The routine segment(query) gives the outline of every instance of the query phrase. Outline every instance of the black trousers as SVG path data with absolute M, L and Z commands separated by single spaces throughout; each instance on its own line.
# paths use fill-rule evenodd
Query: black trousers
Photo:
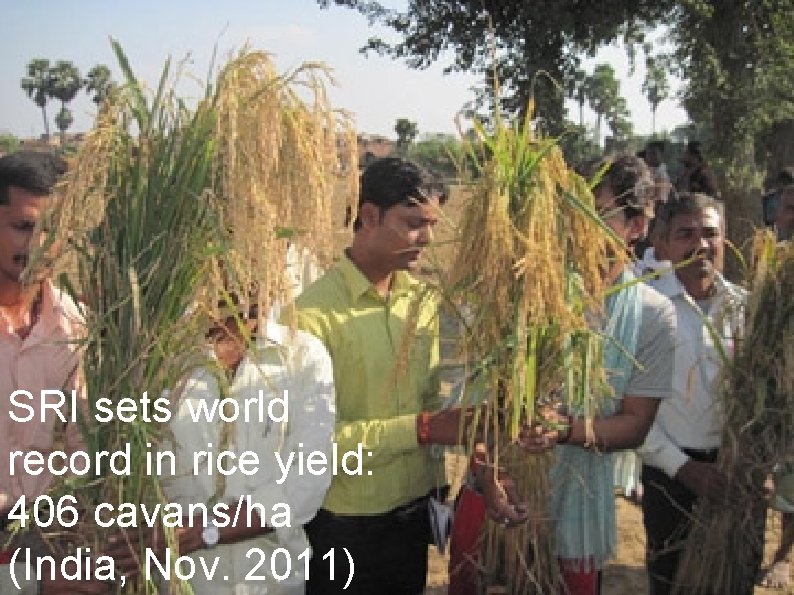
M 690 516 L 697 498 L 692 492 L 660 470 L 643 464 L 641 475 L 643 488 L 642 507 L 647 542 L 646 549 L 646 563 L 649 579 L 649 595 L 669 595 L 686 541 L 690 531 Z
M 646 556 L 646 563 L 649 579 L 649 595 L 667 595 L 671 593 L 679 564 L 690 532 L 692 511 L 697 501 L 696 495 L 677 481 L 668 477 L 665 473 L 654 467 L 643 465 L 642 470 L 643 497 L 642 501 L 643 519 L 647 537 Z M 759 570 L 762 559 L 764 538 L 765 511 L 762 507 L 756 515 L 755 535 L 748 537 L 748 546 L 756 550 L 752 554 L 755 570 Z M 693 459 L 713 463 L 716 459 L 716 451 L 705 453 L 686 450 L 687 454 Z M 729 595 L 753 595 L 753 584 L 749 584 L 739 593 L 733 593 Z
M 384 514 L 367 516 L 340 515 L 321 509 L 316 516 L 305 528 L 313 550 L 306 591 L 307 595 L 345 594 L 350 595 L 420 595 L 424 591 L 426 583 L 428 544 L 431 537 L 427 497 Z M 348 557 L 343 548 L 346 548 L 353 560 L 353 578 L 347 590 L 343 590 L 351 571 Z M 323 557 L 333 548 L 334 579 L 329 575 L 331 560 Z

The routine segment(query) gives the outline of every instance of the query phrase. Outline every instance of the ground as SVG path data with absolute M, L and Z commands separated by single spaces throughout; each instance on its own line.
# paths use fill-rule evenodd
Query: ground
M 639 507 L 622 498 L 617 497 L 619 546 L 617 559 L 610 564 L 605 573 L 603 591 L 604 595 L 648 595 L 644 564 L 644 552 L 645 542 L 641 511 Z M 438 555 L 435 548 L 431 548 L 427 595 L 443 595 L 447 593 L 447 557 Z M 770 560 L 774 547 L 778 541 L 780 533 L 780 516 L 776 513 L 770 513 L 767 524 L 766 560 Z M 794 595 L 794 586 L 787 589 L 768 589 L 757 587 L 754 595 L 790 594 Z

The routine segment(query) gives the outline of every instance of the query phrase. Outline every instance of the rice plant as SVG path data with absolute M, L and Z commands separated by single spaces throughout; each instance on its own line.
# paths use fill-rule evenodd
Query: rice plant
M 481 145 L 470 150 L 477 171 L 465 209 L 460 236 L 460 248 L 450 276 L 455 300 L 463 304 L 465 359 L 475 363 L 467 376 L 476 379 L 467 387 L 466 394 L 489 394 L 485 426 L 493 470 L 503 468 L 518 481 L 521 497 L 530 504 L 530 522 L 521 527 L 507 529 L 489 519 L 484 538 L 481 558 L 485 575 L 483 590 L 497 585 L 511 594 L 557 594 L 561 583 L 554 545 L 554 530 L 548 511 L 550 488 L 548 477 L 554 455 L 528 456 L 514 444 L 522 424 L 544 419 L 541 412 L 552 394 L 590 417 L 598 411 L 598 400 L 608 393 L 600 355 L 602 341 L 596 329 L 607 285 L 606 276 L 610 255 L 624 254 L 595 212 L 593 197 L 587 183 L 567 167 L 555 139 L 542 139 L 534 133 L 530 108 L 525 121 L 513 124 L 497 116 L 491 133 L 481 125 L 476 126 Z
M 61 187 L 62 199 L 42 254 L 59 242 L 72 263 L 61 281 L 85 306 L 82 372 L 88 395 L 87 413 L 80 422 L 88 452 L 119 451 L 130 445 L 130 473 L 118 477 L 105 470 L 98 478 L 66 480 L 55 492 L 75 494 L 87 520 L 70 541 L 93 539 L 96 552 L 109 532 L 91 524 L 95 507 L 102 502 L 151 505 L 164 499 L 159 480 L 145 467 L 146 453 L 168 442 L 168 426 L 142 418 L 144 390 L 152 400 L 176 388 L 194 366 L 207 364 L 205 337 L 211 321 L 223 315 L 218 306 L 234 298 L 265 313 L 271 302 L 290 298 L 284 278 L 288 237 L 324 260 L 331 231 L 330 199 L 336 188 L 355 186 L 356 161 L 348 155 L 346 174 L 339 167 L 346 137 L 348 154 L 355 151 L 349 120 L 329 106 L 324 88 L 327 72 L 319 65 L 305 65 L 289 75 L 278 75 L 267 53 L 243 50 L 220 69 L 193 106 L 174 91 L 178 75 L 167 61 L 157 89 L 152 93 L 136 78 L 118 42 L 112 42 L 126 82 L 103 108 Z M 91 423 L 99 397 L 109 397 L 114 405 L 128 396 L 137 401 L 137 420 L 130 422 Z M 154 583 L 128 581 L 120 593 L 157 593 Z M 173 579 L 172 593 L 190 590 Z M 170 544 L 176 546 L 173 531 L 165 531 Z

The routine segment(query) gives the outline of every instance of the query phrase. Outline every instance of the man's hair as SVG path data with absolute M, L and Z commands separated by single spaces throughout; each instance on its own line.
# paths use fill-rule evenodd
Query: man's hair
M 610 189 L 615 198 L 615 206 L 623 211 L 624 216 L 628 219 L 647 213 L 650 206 L 651 194 L 650 175 L 646 163 L 639 157 L 628 154 L 619 154 L 614 156 L 589 162 L 577 170 L 589 180 L 603 170 L 603 175 L 594 189 L 594 194 L 604 188 Z
M 704 160 L 701 147 L 701 142 L 697 140 L 693 140 L 688 143 L 685 151 L 691 154 L 698 158 L 699 162 Z
M 12 186 L 17 187 L 37 195 L 46 195 L 50 194 L 57 181 L 66 171 L 66 164 L 63 159 L 51 153 L 22 150 L 0 158 L 0 205 L 8 204 L 8 189 Z
M 442 205 L 449 198 L 445 186 L 439 178 L 410 161 L 399 157 L 387 157 L 376 160 L 365 169 L 360 178 L 359 209 L 364 203 L 371 203 L 377 206 L 382 213 L 394 206 L 401 204 L 411 206 L 417 203 L 425 203 L 436 197 Z M 354 230 L 358 230 L 361 225 L 358 216 L 354 223 Z
M 683 214 L 692 214 L 700 212 L 707 208 L 711 208 L 715 209 L 722 219 L 721 209 L 718 202 L 712 197 L 704 193 L 692 192 L 681 192 L 674 195 L 658 209 L 655 221 L 658 231 L 660 237 L 667 237 L 669 234 L 672 220 L 677 216 Z
M 645 150 L 654 149 L 658 150 L 661 154 L 665 154 L 666 145 L 665 141 L 661 140 L 655 140 L 649 141 L 646 145 Z
M 794 166 L 789 166 L 780 170 L 777 175 L 775 179 L 775 183 L 778 187 L 782 187 L 794 185 Z

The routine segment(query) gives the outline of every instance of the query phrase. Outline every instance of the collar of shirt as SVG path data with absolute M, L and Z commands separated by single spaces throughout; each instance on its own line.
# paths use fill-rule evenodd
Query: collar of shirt
M 374 294 L 378 294 L 371 282 L 367 278 L 345 253 L 338 266 L 340 272 L 347 288 L 354 301 L 366 293 L 371 290 Z M 399 270 L 393 272 L 390 290 L 392 295 L 400 295 L 408 293 L 419 283 L 411 275 L 404 271 Z
M 54 331 L 60 330 L 67 336 L 73 336 L 75 329 L 81 322 L 82 318 L 78 309 L 66 293 L 61 288 L 56 288 L 50 280 L 47 279 L 41 282 L 41 302 L 38 320 L 33 326 L 29 335 L 24 342 L 30 344 L 38 342 L 44 338 L 51 337 Z M 13 326 L 5 315 L 0 311 L 0 336 L 13 337 L 18 337 Z
M 694 300 L 688 295 L 684 286 L 678 278 L 673 270 L 669 270 L 652 283 L 655 289 L 670 299 L 685 297 L 694 303 Z M 714 303 L 722 303 L 726 301 L 740 303 L 744 301 L 747 293 L 744 289 L 728 281 L 718 272 L 715 277 L 715 297 L 717 298 Z

